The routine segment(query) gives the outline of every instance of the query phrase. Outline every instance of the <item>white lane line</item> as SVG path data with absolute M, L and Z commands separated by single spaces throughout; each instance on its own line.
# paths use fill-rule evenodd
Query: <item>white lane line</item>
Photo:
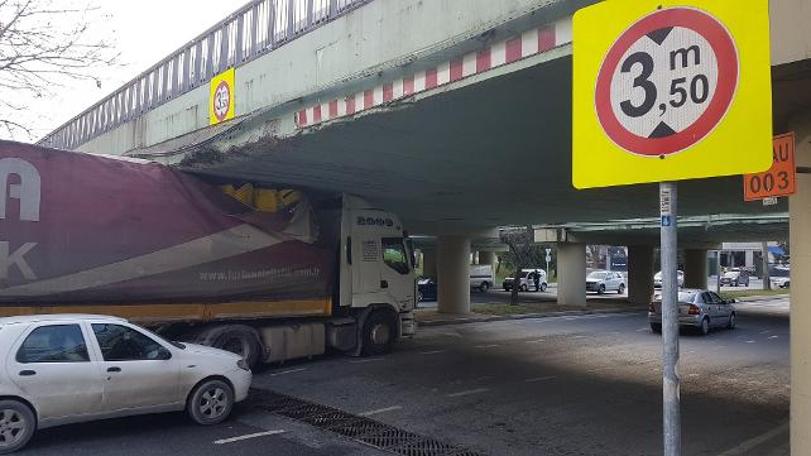
M 375 362 L 383 361 L 385 359 L 383 358 L 369 358 L 367 359 L 352 360 L 348 363 L 355 364 L 359 364 Z
M 496 348 L 500 346 L 497 344 L 489 344 L 487 345 L 478 345 L 473 347 L 479 349 L 483 349 Z
M 293 369 L 274 373 L 270 374 L 271 377 L 273 377 L 291 374 L 302 372 L 308 370 L 305 368 L 301 368 L 297 369 Z
M 542 377 L 525 379 L 524 381 L 528 383 L 534 383 L 544 381 L 551 380 L 556 378 L 556 376 L 545 376 L 547 377 Z
M 746 343 L 749 344 L 753 344 L 757 342 L 754 340 L 747 340 Z
M 272 430 L 274 431 L 269 431 L 250 434 L 229 438 L 214 441 L 213 443 L 216 445 L 220 445 L 232 443 L 261 437 L 269 436 L 281 434 L 287 432 L 284 430 Z
M 478 388 L 480 389 L 476 389 L 459 392 L 446 395 L 450 398 L 454 398 L 472 395 L 484 393 L 491 391 L 487 388 Z
M 421 355 L 434 355 L 444 353 L 448 350 L 435 350 L 433 351 L 428 351 L 420 352 Z
M 735 456 L 743 454 L 789 430 L 789 423 L 787 422 L 761 435 L 748 440 L 733 448 L 719 454 L 718 456 Z
M 773 336 L 768 337 L 768 339 L 774 340 L 772 339 L 777 339 L 780 337 L 775 335 Z
M 391 407 L 383 408 L 375 410 L 365 412 L 360 414 L 360 416 L 367 417 L 375 415 L 394 411 L 401 410 L 403 406 L 393 406 Z
M 545 339 L 539 339 L 535 340 L 531 340 L 525 342 L 533 344 L 537 343 L 541 343 L 545 341 Z

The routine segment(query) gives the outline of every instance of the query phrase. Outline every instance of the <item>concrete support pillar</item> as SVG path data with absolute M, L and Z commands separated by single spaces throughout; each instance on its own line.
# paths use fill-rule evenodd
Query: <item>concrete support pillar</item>
M 435 250 L 423 250 L 423 277 L 437 278 L 437 255 Z
M 495 252 L 489 251 L 478 251 L 479 263 L 477 264 L 484 265 L 496 265 L 496 256 Z
M 685 249 L 684 288 L 690 288 L 703 289 L 707 288 L 708 270 L 707 250 L 701 249 Z
M 797 193 L 790 198 L 791 287 L 791 315 L 790 319 L 791 353 L 791 455 L 811 455 L 811 435 L 808 431 L 811 427 L 811 330 L 811 306 L 806 305 L 811 299 L 811 231 L 811 174 L 798 174 Z M 795 127 L 796 136 L 797 167 L 811 167 L 811 116 L 807 116 L 802 124 Z
M 628 299 L 631 304 L 640 305 L 646 305 L 651 302 L 654 286 L 653 280 L 654 272 L 654 250 L 652 246 L 628 246 Z
M 437 259 L 438 278 L 438 309 L 440 313 L 465 314 L 470 312 L 470 239 L 462 236 L 440 236 L 438 240 Z
M 585 287 L 586 269 L 586 264 L 585 245 L 578 243 L 562 243 L 558 245 L 558 256 L 557 260 L 558 270 L 558 288 L 557 301 L 559 305 L 574 306 L 586 306 L 586 291 Z

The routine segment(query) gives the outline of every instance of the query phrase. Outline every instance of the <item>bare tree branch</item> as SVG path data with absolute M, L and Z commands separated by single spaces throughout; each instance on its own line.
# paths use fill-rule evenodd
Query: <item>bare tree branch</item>
M 14 120 L 14 114 L 25 109 L 23 100 L 30 97 L 39 98 L 51 96 L 68 81 L 94 81 L 98 87 L 102 83 L 95 75 L 98 70 L 116 64 L 118 57 L 111 42 L 90 37 L 92 15 L 97 9 L 87 3 L 79 7 L 66 0 L 0 0 L 0 131 L 5 131 L 12 137 L 22 134 L 31 139 L 31 129 Z

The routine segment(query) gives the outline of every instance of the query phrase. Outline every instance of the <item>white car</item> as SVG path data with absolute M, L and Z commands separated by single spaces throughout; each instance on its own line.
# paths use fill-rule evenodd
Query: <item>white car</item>
M 662 288 L 662 272 L 660 271 L 654 275 L 654 288 Z M 682 288 L 684 285 L 685 276 L 683 271 L 679 270 L 677 272 L 677 278 L 678 288 Z
M 36 430 L 71 423 L 134 415 L 186 410 L 194 421 L 203 425 L 217 424 L 227 419 L 235 403 L 247 398 L 252 376 L 245 362 L 237 355 L 209 347 L 169 342 L 150 332 L 119 318 L 89 315 L 39 315 L 5 318 L 0 318 L 0 399 L 0 454 L 10 453 L 24 447 Z
M 595 292 L 599 294 L 603 294 L 609 291 L 615 291 L 619 294 L 625 293 L 626 288 L 624 276 L 621 273 L 608 271 L 596 270 L 588 274 L 586 278 L 586 292 Z

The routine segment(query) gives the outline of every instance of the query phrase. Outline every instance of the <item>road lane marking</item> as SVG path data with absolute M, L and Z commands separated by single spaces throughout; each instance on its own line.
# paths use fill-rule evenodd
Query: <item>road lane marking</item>
M 363 359 L 355 360 L 348 361 L 352 364 L 358 364 L 374 362 L 382 361 L 385 359 L 383 358 L 371 358 L 367 359 Z
M 541 377 L 525 379 L 524 381 L 528 383 L 534 383 L 544 381 L 551 380 L 556 378 L 556 376 L 548 376 L 544 377 Z
M 293 369 L 274 373 L 270 374 L 271 377 L 279 376 L 297 373 L 302 372 L 308 370 L 305 368 L 301 368 L 297 369 Z
M 773 336 L 768 337 L 768 339 L 774 340 L 772 339 L 777 339 L 780 337 L 775 335 Z
M 539 339 L 535 340 L 530 340 L 525 342 L 528 343 L 533 343 L 531 344 L 537 343 L 541 343 L 545 341 L 545 339 Z
M 399 406 L 394 406 L 365 412 L 360 414 L 360 416 L 367 417 L 375 415 L 394 411 L 401 410 L 402 406 L 397 405 Z
M 213 443 L 216 445 L 220 445 L 232 443 L 251 439 L 268 436 L 276 435 L 281 434 L 287 432 L 284 430 L 272 430 L 274 431 L 269 431 L 250 434 L 229 438 L 214 441 Z
M 719 454 L 718 456 L 735 456 L 743 454 L 789 430 L 789 422 L 785 422 L 779 426 L 761 435 L 748 440 L 733 448 Z
M 489 388 L 478 388 L 480 389 L 476 389 L 459 392 L 446 395 L 448 396 L 446 397 L 453 398 L 454 398 L 466 396 L 478 394 L 479 394 L 491 391 L 490 390 Z
M 421 355 L 434 355 L 444 353 L 448 350 L 434 350 L 432 351 L 428 351 L 420 352 Z
M 473 347 L 479 349 L 483 349 L 496 348 L 500 346 L 497 344 L 488 344 L 486 345 L 478 345 Z

